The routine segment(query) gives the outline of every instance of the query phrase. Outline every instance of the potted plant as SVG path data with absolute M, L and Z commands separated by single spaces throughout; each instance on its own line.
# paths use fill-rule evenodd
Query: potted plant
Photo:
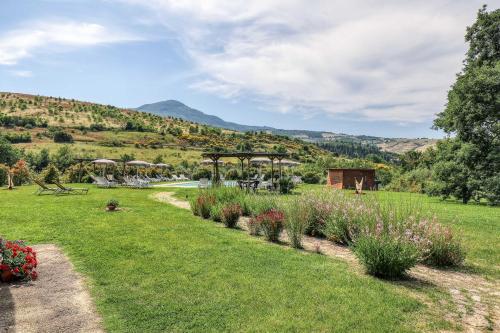
M 114 211 L 118 208 L 119 204 L 118 200 L 114 199 L 110 199 L 107 203 L 107 205 L 106 206 L 108 211 Z
M 8 241 L 0 238 L 0 280 L 3 282 L 10 282 L 16 280 L 35 280 L 37 277 L 37 273 L 35 270 L 37 263 L 36 252 L 31 247 L 27 246 L 21 241 Z

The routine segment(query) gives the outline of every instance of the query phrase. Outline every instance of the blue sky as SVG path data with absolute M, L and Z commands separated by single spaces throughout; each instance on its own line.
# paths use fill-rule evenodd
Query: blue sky
M 0 7 L 0 90 L 66 97 L 127 107 L 132 107 L 167 99 L 175 99 L 200 110 L 227 120 L 252 125 L 265 125 L 289 129 L 306 129 L 394 137 L 439 137 L 443 134 L 430 129 L 435 114 L 443 109 L 447 92 L 461 66 L 467 46 L 464 41 L 465 28 L 473 22 L 477 11 L 484 1 L 409 1 L 389 0 L 385 1 L 231 0 L 148 0 L 2 0 Z

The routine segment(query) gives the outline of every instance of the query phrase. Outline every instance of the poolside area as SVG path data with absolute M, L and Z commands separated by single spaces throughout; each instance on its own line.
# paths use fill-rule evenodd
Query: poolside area
M 199 184 L 199 181 L 187 181 L 185 182 L 177 182 L 173 183 L 159 184 L 153 185 L 153 187 L 164 187 L 185 188 L 198 188 Z M 229 187 L 236 187 L 237 185 L 237 181 L 224 181 L 224 186 Z M 209 186 L 211 186 L 211 181 L 208 182 Z

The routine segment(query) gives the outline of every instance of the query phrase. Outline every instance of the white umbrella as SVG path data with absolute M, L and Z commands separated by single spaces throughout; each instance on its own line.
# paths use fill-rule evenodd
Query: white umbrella
M 98 159 L 91 162 L 92 163 L 96 164 L 111 165 L 116 165 L 116 162 L 111 160 L 105 159 Z
M 210 159 L 206 159 L 202 161 L 201 160 L 201 164 L 209 165 L 215 163 Z M 224 163 L 223 161 L 219 160 L 218 163 L 219 165 L 223 165 Z
M 151 164 L 151 163 L 144 161 L 138 160 L 134 160 L 132 161 L 126 162 L 127 165 L 134 166 L 150 166 Z
M 250 160 L 251 164 L 270 164 L 272 160 L 266 157 L 261 157 L 263 158 L 254 158 Z
M 296 166 L 301 164 L 302 163 L 295 161 L 291 160 L 287 160 L 285 159 L 281 161 L 281 164 L 285 166 Z
M 170 165 L 163 163 L 159 163 L 154 165 L 157 167 L 164 168 L 170 167 L 168 166 Z

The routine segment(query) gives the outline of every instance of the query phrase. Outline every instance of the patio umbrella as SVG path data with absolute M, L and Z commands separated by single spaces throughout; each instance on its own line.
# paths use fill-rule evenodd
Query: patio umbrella
M 272 160 L 266 157 L 260 157 L 258 158 L 252 158 L 250 162 L 252 164 L 260 165 L 265 164 L 270 164 Z
M 140 167 L 147 167 L 151 165 L 151 163 L 144 161 L 138 160 L 134 160 L 126 163 L 126 165 L 133 166 L 137 167 L 136 168 L 136 175 L 138 175 L 139 166 Z
M 287 166 L 297 166 L 301 164 L 301 163 L 296 161 L 283 159 L 281 162 L 282 165 Z
M 154 165 L 157 167 L 164 168 L 170 167 L 168 166 L 170 165 L 163 163 L 159 163 Z
M 201 164 L 208 165 L 214 164 L 214 162 L 210 159 L 206 159 L 204 160 L 203 161 L 202 159 Z M 224 163 L 223 161 L 219 160 L 218 163 L 219 165 L 223 165 Z
M 106 168 L 102 169 L 102 176 L 104 176 L 104 174 L 107 170 L 107 166 L 110 165 L 116 165 L 116 162 L 108 159 L 97 159 L 91 162 L 92 163 L 95 165 L 105 165 L 105 167 Z
M 106 159 L 98 159 L 93 161 L 90 163 L 105 165 L 116 165 L 116 162 L 112 160 Z

